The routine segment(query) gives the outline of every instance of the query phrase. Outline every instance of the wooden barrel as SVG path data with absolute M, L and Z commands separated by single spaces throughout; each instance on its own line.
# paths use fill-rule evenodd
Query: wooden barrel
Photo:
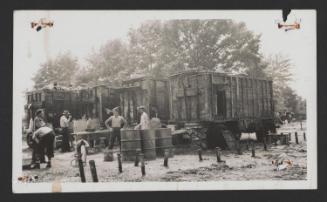
M 160 128 L 155 130 L 156 139 L 155 143 L 156 145 L 156 154 L 159 156 L 164 156 L 165 149 L 169 151 L 169 157 L 171 157 L 173 156 L 172 133 L 172 132 L 170 128 Z
M 141 139 L 142 143 L 142 151 L 144 154 L 144 158 L 147 160 L 152 160 L 156 159 L 156 155 L 155 140 L 155 130 L 153 129 L 150 129 L 146 130 L 140 130 Z
M 121 131 L 121 144 L 122 160 L 125 161 L 134 161 L 136 156 L 136 150 L 141 148 L 140 130 L 123 129 Z

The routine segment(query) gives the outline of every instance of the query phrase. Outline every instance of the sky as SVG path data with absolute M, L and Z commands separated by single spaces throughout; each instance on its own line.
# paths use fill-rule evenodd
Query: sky
M 63 11 L 56 10 L 52 11 L 15 11 L 14 16 L 14 82 L 17 81 L 15 85 L 20 92 L 32 89 L 33 85 L 32 77 L 46 60 L 59 54 L 69 51 L 78 58 L 79 63 L 86 64 L 86 58 L 94 51 L 111 39 L 120 38 L 127 41 L 127 34 L 129 29 L 138 27 L 142 21 L 156 19 L 162 20 L 179 19 L 231 19 L 237 22 L 245 22 L 248 28 L 257 34 L 261 34 L 261 41 L 260 52 L 264 55 L 280 53 L 290 58 L 293 66 L 291 70 L 293 76 L 290 85 L 299 95 L 305 98 L 310 96 L 313 79 L 315 79 L 316 57 L 316 14 L 314 10 L 293 10 L 288 18 L 287 23 L 292 24 L 295 20 L 300 21 L 301 27 L 299 30 L 285 31 L 277 28 L 277 22 L 282 22 L 282 14 L 281 10 L 232 11 L 219 11 L 215 10 L 207 11 L 95 11 Z M 53 27 L 44 29 L 38 32 L 34 29 L 32 29 L 30 23 L 33 21 L 37 21 L 41 18 L 48 18 L 55 22 Z

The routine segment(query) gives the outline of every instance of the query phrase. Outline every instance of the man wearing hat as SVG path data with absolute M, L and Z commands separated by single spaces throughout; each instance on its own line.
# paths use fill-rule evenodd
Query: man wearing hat
M 38 109 L 35 114 L 36 115 L 34 121 L 34 131 L 35 131 L 40 128 L 46 125 L 44 119 L 43 120 L 44 114 L 44 113 L 42 109 Z
M 125 119 L 121 116 L 120 116 L 118 111 L 118 107 L 117 107 L 112 110 L 113 111 L 113 115 L 106 120 L 105 123 L 106 127 L 109 128 L 111 127 L 112 129 L 112 134 L 110 140 L 109 147 L 107 148 L 111 149 L 113 148 L 116 137 L 118 140 L 120 146 L 120 130 L 126 123 Z
M 62 129 L 62 137 L 63 135 L 62 142 L 62 152 L 70 152 L 69 135 L 69 122 L 71 121 L 72 117 L 69 112 L 68 110 L 64 110 L 64 111 L 60 119 L 60 126 Z
M 136 126 L 135 125 L 135 129 L 144 130 L 149 128 L 149 119 L 148 115 L 145 111 L 145 107 L 144 106 L 140 106 L 139 105 L 138 110 L 141 115 L 140 119 L 140 123 Z

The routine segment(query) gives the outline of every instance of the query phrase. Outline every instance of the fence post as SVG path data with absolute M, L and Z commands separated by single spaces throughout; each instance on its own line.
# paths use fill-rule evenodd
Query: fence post
M 80 176 L 81 178 L 81 182 L 85 183 L 86 181 L 85 177 L 84 168 L 83 162 L 80 158 L 78 161 L 79 165 Z
M 303 134 L 304 141 L 306 141 L 306 133 L 304 131 Z
M 202 156 L 202 151 L 203 150 L 199 149 L 198 150 L 199 161 L 203 161 Z
M 120 153 L 117 154 L 118 162 L 119 173 L 122 173 L 122 168 L 121 155 Z
M 140 151 L 142 150 L 138 149 L 137 148 L 136 153 L 134 165 L 136 167 L 138 167 L 139 161 L 139 156 L 141 152 Z
M 296 144 L 299 144 L 298 139 L 298 134 L 299 133 L 295 132 L 295 138 Z
M 92 176 L 93 182 L 98 182 L 98 178 L 96 169 L 95 162 L 94 160 L 90 160 L 89 162 L 91 174 Z
M 236 140 L 236 144 L 237 150 L 238 155 L 242 155 L 241 144 L 240 145 L 240 140 Z
M 164 155 L 164 167 L 167 167 L 168 169 L 168 161 L 169 151 L 167 150 L 165 150 Z
M 253 157 L 255 157 L 255 145 L 253 139 L 251 142 L 252 156 Z
M 141 165 L 141 169 L 142 177 L 146 175 L 145 170 L 144 158 L 144 154 L 142 153 L 138 156 L 140 157 Z
M 216 150 L 217 162 L 223 162 L 221 159 L 221 151 L 220 147 L 216 147 Z

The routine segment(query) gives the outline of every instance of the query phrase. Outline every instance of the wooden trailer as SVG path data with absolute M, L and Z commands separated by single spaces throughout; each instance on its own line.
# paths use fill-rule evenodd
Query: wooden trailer
M 113 109 L 115 107 L 119 106 L 120 102 L 119 96 L 116 91 L 116 88 L 103 85 L 99 85 L 88 88 L 80 89 L 43 89 L 31 91 L 26 93 L 27 99 L 27 105 L 31 104 L 31 113 L 27 113 L 34 118 L 35 111 L 38 109 L 43 109 L 45 113 L 45 117 L 46 121 L 53 124 L 54 128 L 60 127 L 59 121 L 62 114 L 63 110 L 69 110 L 72 115 L 74 119 L 80 119 L 83 115 L 87 115 L 88 117 L 97 118 L 99 119 L 100 123 L 103 123 L 107 117 L 106 113 L 105 108 Z M 29 120 L 30 116 L 26 119 Z
M 105 110 L 106 108 L 111 109 L 115 108 L 115 107 L 119 106 L 120 102 L 119 95 L 116 87 L 109 86 L 103 85 L 98 85 L 90 88 L 86 89 L 80 91 L 82 102 L 82 107 L 80 107 L 80 110 L 85 112 L 83 113 L 89 116 L 87 117 L 98 118 L 101 124 L 103 124 L 106 119 L 108 118 Z
M 209 147 L 220 146 L 226 147 L 228 143 L 234 141 L 230 138 L 237 138 L 240 132 L 251 131 L 256 131 L 260 137 L 269 130 L 274 130 L 274 126 L 273 122 L 274 112 L 272 81 L 268 80 L 238 76 L 233 76 L 216 72 L 200 71 L 187 71 L 169 76 L 169 92 L 170 121 L 184 127 L 190 125 L 203 127 L 207 129 L 204 135 Z M 234 137 L 227 137 L 228 131 Z
M 129 124 L 133 125 L 139 122 L 139 116 L 137 110 L 137 106 L 145 106 L 146 110 L 151 118 L 156 117 L 160 118 L 162 122 L 167 122 L 169 118 L 169 102 L 168 95 L 169 97 L 168 87 L 168 83 L 166 79 L 158 79 L 146 76 L 144 77 L 126 80 L 122 82 L 122 86 L 119 90 L 120 94 L 120 105 L 122 110 L 122 114 L 126 119 Z
M 31 91 L 26 93 L 27 99 L 27 105 L 31 105 L 31 113 L 29 113 L 33 118 L 37 109 L 43 109 L 45 113 L 45 117 L 46 121 L 52 124 L 54 128 L 56 128 L 60 127 L 59 120 L 62 113 L 65 109 L 72 111 L 72 113 L 74 113 L 72 99 L 72 94 L 70 90 L 60 89 L 52 89 L 44 88 L 46 89 L 42 89 Z M 28 120 L 31 118 L 29 116 Z

